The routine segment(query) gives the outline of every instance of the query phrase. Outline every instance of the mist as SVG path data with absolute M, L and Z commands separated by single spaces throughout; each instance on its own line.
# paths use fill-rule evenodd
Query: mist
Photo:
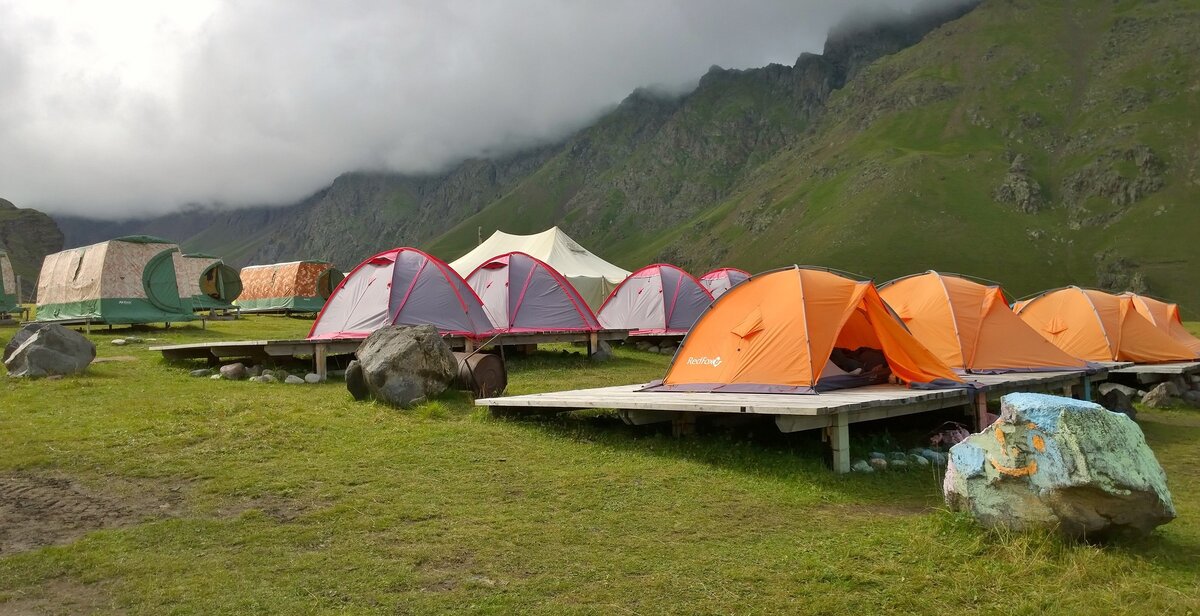
M 188 204 L 256 205 L 293 203 L 350 170 L 437 171 L 459 160 L 556 140 L 587 124 L 639 86 L 685 93 L 712 64 L 734 69 L 793 62 L 801 52 L 820 52 L 827 32 L 850 16 L 911 9 L 914 0 L 767 0 L 751 3 L 699 0 L 403 2 L 368 0 L 339 3 L 279 0 L 161 2 L 157 0 L 96 2 L 0 0 L 0 140 L 6 153 L 0 171 L 0 197 L 47 212 L 116 218 L 169 212 Z

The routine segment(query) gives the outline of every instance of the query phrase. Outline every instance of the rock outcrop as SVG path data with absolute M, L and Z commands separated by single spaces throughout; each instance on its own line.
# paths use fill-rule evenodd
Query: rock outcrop
M 431 325 L 386 327 L 371 334 L 356 352 L 357 363 L 347 370 L 347 388 L 358 399 L 364 387 L 374 399 L 399 408 L 407 408 L 438 395 L 447 389 L 457 377 L 458 364 L 452 351 L 441 338 L 437 329 Z
M 96 356 L 96 347 L 83 335 L 57 324 L 33 323 L 20 330 L 5 348 L 4 363 L 10 377 L 28 377 L 33 378 L 74 375 L 83 373 Z
M 1100 539 L 1121 535 L 1145 535 L 1176 516 L 1164 473 L 1136 423 L 1124 415 L 1110 412 L 1095 404 L 1043 394 L 1011 394 L 1003 398 L 1000 420 L 952 448 L 944 486 L 945 500 L 952 509 L 970 512 L 983 526 L 1016 529 L 1053 528 L 1070 537 Z
M 51 217 L 37 210 L 17 208 L 11 201 L 0 198 L 0 249 L 5 249 L 9 254 L 15 274 L 23 279 L 22 289 L 23 301 L 29 301 L 34 297 L 38 274 L 45 256 L 63 249 L 64 236 L 55 222 Z

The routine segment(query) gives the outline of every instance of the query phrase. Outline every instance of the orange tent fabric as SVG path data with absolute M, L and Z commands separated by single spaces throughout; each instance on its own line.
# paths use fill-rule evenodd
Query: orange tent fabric
M 913 336 L 938 356 L 942 361 L 956 370 L 983 373 L 1068 369 L 1087 369 L 1087 362 L 1071 356 L 1041 336 L 1011 310 L 1000 287 L 996 285 L 984 285 L 961 277 L 931 271 L 897 280 L 880 287 L 880 295 L 904 322 Z
M 1032 299 L 1019 303 L 1015 308 L 1019 316 L 1045 338 L 1069 354 L 1090 361 L 1127 361 L 1139 363 L 1152 363 L 1191 360 L 1198 354 L 1159 329 L 1136 310 L 1131 299 L 1096 290 L 1072 286 L 1044 293 Z
M 892 375 L 908 383 L 958 382 L 962 379 L 907 332 L 886 306 L 871 282 L 851 280 L 826 271 L 794 267 L 756 276 L 728 291 L 706 311 L 683 341 L 663 381 L 652 390 L 809 393 L 838 386 L 839 377 L 850 377 L 830 361 L 836 348 L 854 350 L 863 347 L 880 350 Z
M 1183 325 L 1178 305 L 1146 296 L 1126 292 L 1122 297 L 1128 297 L 1137 312 L 1174 339 L 1190 349 L 1198 356 L 1200 356 L 1200 339 L 1192 335 Z

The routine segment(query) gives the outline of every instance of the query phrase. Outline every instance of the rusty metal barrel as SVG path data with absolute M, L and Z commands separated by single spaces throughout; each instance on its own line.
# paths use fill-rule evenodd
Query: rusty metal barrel
M 477 397 L 488 397 L 502 394 L 507 386 L 507 373 L 503 359 L 498 355 L 480 352 L 474 353 L 454 352 L 458 365 L 457 384 L 459 388 L 470 391 Z

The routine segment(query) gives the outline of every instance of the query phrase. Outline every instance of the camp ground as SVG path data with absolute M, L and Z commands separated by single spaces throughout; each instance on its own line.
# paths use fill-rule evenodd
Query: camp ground
M 327 262 L 316 260 L 304 260 L 284 263 L 243 267 L 239 274 L 242 286 L 242 290 L 235 303 L 241 312 L 262 314 L 267 313 L 318 313 L 343 277 L 342 273 Z
M 712 296 L 698 280 L 679 267 L 668 264 L 655 264 L 638 269 L 613 290 L 596 315 L 599 321 L 605 328 L 630 330 L 630 337 L 667 337 L 676 338 L 686 334 L 700 315 L 712 302 Z
M 782 432 L 825 429 L 835 471 L 849 472 L 849 424 L 956 407 L 969 409 L 980 427 L 987 425 L 986 401 L 1013 391 L 1048 391 L 1089 396 L 1092 383 L 1103 378 L 1107 368 L 961 376 L 917 340 L 896 318 L 870 281 L 852 280 L 830 271 L 795 267 L 759 275 L 735 287 L 711 305 L 690 330 L 662 380 L 646 384 L 483 399 L 476 402 L 498 414 L 602 408 L 618 409 L 630 424 L 673 421 L 677 432 L 689 430 L 699 414 L 770 415 Z
M 39 276 L 37 290 L 37 320 L 65 323 L 92 324 L 124 324 L 169 323 L 195 320 L 191 298 L 180 295 L 177 273 L 182 267 L 182 255 L 176 245 L 166 240 L 148 236 L 128 236 L 88 246 L 72 249 L 45 256 Z
M 210 318 L 215 318 L 217 313 L 228 313 L 234 308 L 233 303 L 238 297 L 242 290 L 241 278 L 237 270 L 227 265 L 218 257 L 197 253 L 183 255 L 178 273 L 179 292 L 181 297 L 190 297 L 195 311 L 207 312 Z
M 0 321 L 12 321 L 10 314 L 20 312 L 20 299 L 18 295 L 17 283 L 10 259 L 6 251 L 0 248 Z
M 700 283 L 710 292 L 714 299 L 718 298 L 731 288 L 751 277 L 749 273 L 743 270 L 736 268 L 720 268 L 711 271 L 703 275 L 699 279 Z
M 498 256 L 515 252 L 521 252 L 544 262 L 568 280 L 592 310 L 598 310 L 605 299 L 630 273 L 590 252 L 556 226 L 539 233 L 530 235 L 514 235 L 497 230 L 486 240 L 466 254 L 450 263 L 451 267 L 463 277 L 467 277 L 481 265 Z

